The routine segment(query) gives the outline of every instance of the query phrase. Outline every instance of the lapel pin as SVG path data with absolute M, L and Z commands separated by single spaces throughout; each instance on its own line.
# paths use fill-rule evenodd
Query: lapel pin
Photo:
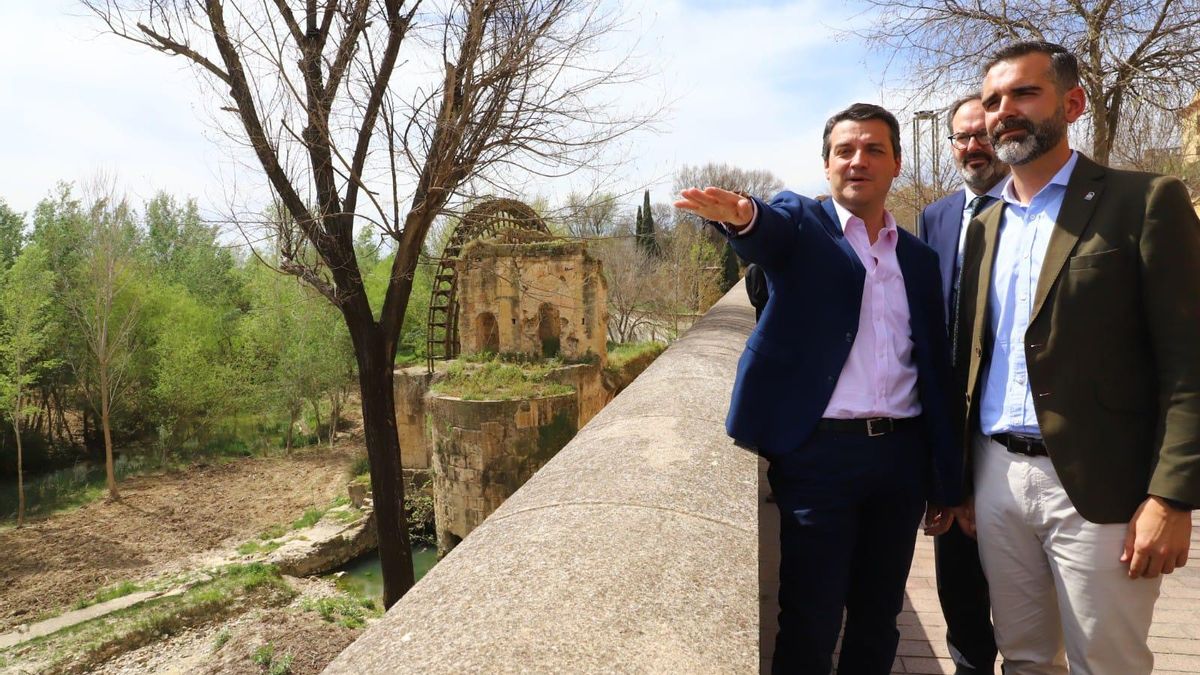
M 1092 200 L 1095 196 L 1095 192 L 1093 191 L 1089 191 L 1084 197 L 1084 199 L 1088 201 Z

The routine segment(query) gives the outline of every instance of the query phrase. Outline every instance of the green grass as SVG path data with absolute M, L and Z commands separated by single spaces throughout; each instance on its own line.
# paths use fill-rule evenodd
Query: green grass
M 307 508 L 304 513 L 300 518 L 293 522 L 291 528 L 295 530 L 306 528 L 316 524 L 322 517 L 328 509 L 316 508 Z
M 125 581 L 113 586 L 107 587 L 96 592 L 93 596 L 82 599 L 75 603 L 74 609 L 82 609 L 114 599 L 135 593 L 144 589 L 140 586 L 130 581 Z
M 254 663 L 259 666 L 268 667 L 274 659 L 274 645 L 269 643 L 260 646 L 254 651 L 251 658 Z
M 232 635 L 231 631 L 227 627 L 218 632 L 213 641 L 212 652 L 218 651 L 231 639 Z
M 279 659 L 271 663 L 268 670 L 268 675 L 290 675 L 292 671 L 293 656 L 290 654 L 285 654 Z
M 357 629 L 365 626 L 368 618 L 381 616 L 382 614 L 374 600 L 367 598 L 355 598 L 339 595 L 304 601 L 302 606 L 304 610 L 318 613 L 324 621 L 352 629 Z
M 569 386 L 548 380 L 548 375 L 556 363 L 522 365 L 491 361 L 476 365 L 456 360 L 447 367 L 446 377 L 431 387 L 431 392 L 462 398 L 466 400 L 503 400 L 522 399 L 567 394 L 574 390 Z
M 649 356 L 656 357 L 664 351 L 667 346 L 657 342 L 634 342 L 636 343 L 610 344 L 608 350 L 608 368 L 617 370 L 623 367 L 628 363 L 637 359 Z
M 40 637 L 6 651 L 0 658 L 46 662 L 48 672 L 83 672 L 99 663 L 190 627 L 237 613 L 242 606 L 278 606 L 287 602 L 297 594 L 281 577 L 274 566 L 254 563 L 245 565 L 232 565 L 215 571 L 211 579 L 198 583 L 179 595 L 156 598 L 110 614 L 66 628 L 51 635 Z
M 274 525 L 265 530 L 257 536 L 259 539 L 264 541 L 278 538 L 283 536 L 287 532 L 287 528 L 281 525 Z
M 275 540 L 269 540 L 264 543 L 257 540 L 251 540 L 238 546 L 236 550 L 240 555 L 268 554 L 276 550 L 282 546 L 283 542 Z

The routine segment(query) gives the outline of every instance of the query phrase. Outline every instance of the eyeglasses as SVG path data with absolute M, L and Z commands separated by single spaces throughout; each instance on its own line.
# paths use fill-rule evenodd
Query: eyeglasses
M 972 134 L 968 133 L 958 133 L 947 137 L 956 148 L 965 150 L 969 145 L 972 138 L 981 146 L 991 146 L 991 139 L 986 131 L 980 131 Z

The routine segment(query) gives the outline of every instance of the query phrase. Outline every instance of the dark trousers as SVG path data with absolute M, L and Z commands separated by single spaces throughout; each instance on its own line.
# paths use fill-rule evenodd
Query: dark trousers
M 997 652 L 991 621 L 987 582 L 982 570 L 976 542 L 964 534 L 956 524 L 945 534 L 935 538 L 935 558 L 938 596 L 947 625 L 947 642 L 959 673 L 993 673 Z
M 920 431 L 906 430 L 875 437 L 819 431 L 798 451 L 772 460 L 767 474 L 780 512 L 781 548 L 779 629 L 773 659 L 773 673 L 793 675 L 830 675 L 833 655 L 845 611 L 845 626 L 838 668 L 839 675 L 885 675 L 891 671 L 899 638 L 895 620 L 902 608 L 905 584 L 912 560 L 917 528 L 923 512 L 927 451 Z

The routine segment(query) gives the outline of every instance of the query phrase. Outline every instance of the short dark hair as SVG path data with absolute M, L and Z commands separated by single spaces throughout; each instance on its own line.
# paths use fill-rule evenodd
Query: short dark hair
M 827 120 L 823 135 L 822 158 L 827 161 L 830 153 L 830 138 L 833 127 L 843 121 L 854 121 L 881 120 L 885 122 L 889 128 L 892 148 L 897 159 L 901 156 L 899 123 L 894 115 L 885 109 L 877 105 L 865 103 L 856 103 L 835 114 Z
M 953 118 L 959 109 L 964 105 L 972 101 L 981 100 L 981 95 L 978 91 L 961 97 L 949 105 L 947 109 L 947 129 L 950 134 L 954 134 L 953 122 Z
M 1065 92 L 1079 85 L 1079 69 L 1076 57 L 1065 48 L 1057 44 L 1044 41 L 1029 40 L 1011 43 L 994 52 L 982 70 L 984 75 L 1000 62 L 1009 61 L 1034 53 L 1039 53 L 1048 56 L 1051 62 L 1051 73 L 1060 92 Z

